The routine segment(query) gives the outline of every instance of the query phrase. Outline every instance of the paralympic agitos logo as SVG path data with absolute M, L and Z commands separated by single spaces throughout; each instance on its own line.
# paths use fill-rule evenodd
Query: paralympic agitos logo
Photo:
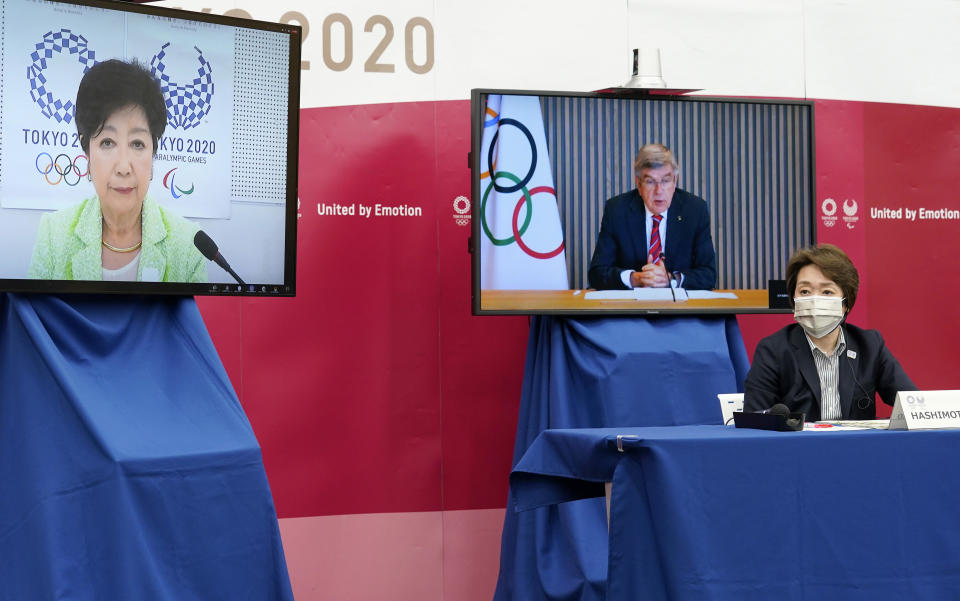
M 163 187 L 171 193 L 172 198 L 177 199 L 183 196 L 190 195 L 194 192 L 195 188 L 194 184 L 192 182 L 188 190 L 175 185 L 175 180 L 177 168 L 173 168 L 165 174 L 162 181 Z
M 67 28 L 48 31 L 34 47 L 30 54 L 31 63 L 26 72 L 30 97 L 44 116 L 60 123 L 71 123 L 75 113 L 74 101 L 76 90 L 70 90 L 71 97 L 66 98 L 54 96 L 55 84 L 48 79 L 53 61 L 76 61 L 82 75 L 99 62 L 86 37 Z M 185 130 L 198 126 L 211 109 L 214 92 L 214 84 L 211 65 L 199 47 L 193 46 L 199 68 L 183 64 L 183 72 L 190 74 L 189 83 L 178 83 L 169 74 L 174 70 L 169 67 L 171 42 L 165 42 L 149 62 L 151 73 L 159 81 L 167 109 L 168 124 L 171 128 Z
M 72 187 L 76 185 L 89 174 L 88 158 L 83 154 L 72 157 L 64 152 L 54 156 L 50 153 L 44 151 L 39 153 L 35 159 L 35 167 L 49 185 L 55 186 L 62 183 Z M 166 173 L 162 180 L 163 187 L 170 192 L 172 198 L 176 199 L 193 194 L 195 190 L 195 184 L 191 183 L 188 188 L 176 185 L 176 172 L 178 168 L 173 168 Z

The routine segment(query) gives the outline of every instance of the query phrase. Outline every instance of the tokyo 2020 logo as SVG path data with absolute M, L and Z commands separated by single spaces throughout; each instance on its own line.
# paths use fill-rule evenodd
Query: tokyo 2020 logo
M 167 108 L 168 123 L 172 128 L 186 130 L 198 126 L 210 110 L 214 89 L 211 66 L 199 48 L 195 46 L 199 66 L 196 70 L 196 76 L 189 82 L 175 82 L 170 76 L 166 62 L 168 50 L 171 44 L 167 42 L 161 48 L 160 52 L 153 57 L 150 63 L 152 73 L 160 82 Z
M 57 31 L 48 31 L 41 42 L 35 44 L 34 51 L 29 55 L 33 63 L 26 69 L 31 99 L 40 107 L 42 115 L 61 123 L 70 123 L 74 116 L 75 105 L 73 97 L 67 99 L 54 97 L 46 72 L 54 56 L 67 55 L 75 55 L 84 75 L 96 63 L 94 51 L 89 49 L 87 39 L 83 36 L 64 28 Z
M 95 51 L 90 48 L 86 37 L 66 28 L 48 31 L 40 42 L 36 43 L 30 55 L 31 63 L 27 70 L 30 97 L 39 107 L 43 115 L 60 123 L 69 123 L 73 120 L 75 111 L 75 90 L 66 98 L 55 96 L 49 77 L 49 69 L 54 58 L 62 56 L 74 56 L 84 75 L 97 63 Z M 188 71 L 196 74 L 188 81 L 177 82 L 172 79 L 168 62 L 171 42 L 161 45 L 160 51 L 150 59 L 151 74 L 159 81 L 166 106 L 169 127 L 185 130 L 198 126 L 210 111 L 214 88 L 211 65 L 197 46 L 193 47 L 199 67 Z

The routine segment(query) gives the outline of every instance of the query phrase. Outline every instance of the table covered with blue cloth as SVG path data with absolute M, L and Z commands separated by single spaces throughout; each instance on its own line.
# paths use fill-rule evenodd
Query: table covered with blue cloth
M 0 294 L 0 601 L 54 600 L 63 601 L 135 600 L 140 601 L 293 600 L 276 515 L 257 440 L 233 390 L 192 298 L 66 297 Z
M 548 430 L 537 437 L 510 476 L 515 505 L 508 510 L 522 510 L 604 494 L 603 482 L 612 482 L 607 600 L 751 601 L 770 600 L 866 601 L 916 599 L 956 599 L 960 589 L 960 472 L 953 465 L 960 451 L 960 431 L 899 432 L 878 430 L 846 431 L 769 432 L 720 426 L 685 426 L 679 427 Z
M 684 317 L 649 318 L 584 318 L 535 317 L 531 320 L 513 461 L 515 466 L 539 434 L 546 429 L 627 426 L 648 426 L 723 423 L 717 393 L 741 392 L 749 363 L 735 317 Z M 509 508 L 505 515 L 495 601 L 599 601 L 605 598 L 607 571 L 607 527 L 603 499 L 586 499 L 519 513 Z

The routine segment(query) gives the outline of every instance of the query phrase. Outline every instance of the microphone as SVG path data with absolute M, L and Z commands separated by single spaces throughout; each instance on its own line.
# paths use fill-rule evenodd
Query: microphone
M 734 412 L 734 423 L 737 428 L 747 428 L 777 431 L 799 431 L 803 429 L 805 418 L 804 413 L 792 412 L 784 403 L 778 403 L 767 409 L 753 413 L 739 412 Z
M 661 253 L 660 258 L 661 264 L 667 274 L 668 278 L 668 288 L 670 289 L 673 301 L 675 304 L 677 301 L 675 291 L 673 285 L 672 276 L 671 272 L 667 271 L 666 264 L 666 255 Z
M 786 425 L 793 430 L 798 429 L 802 429 L 805 420 L 803 414 L 792 415 L 790 410 L 784 403 L 776 403 L 771 407 L 763 411 L 763 413 L 782 417 L 785 421 Z
M 194 238 L 194 243 L 197 249 L 209 260 L 214 262 L 231 275 L 240 285 L 246 285 L 244 281 L 237 275 L 226 260 L 220 253 L 217 245 L 210 236 L 202 230 L 198 230 Z

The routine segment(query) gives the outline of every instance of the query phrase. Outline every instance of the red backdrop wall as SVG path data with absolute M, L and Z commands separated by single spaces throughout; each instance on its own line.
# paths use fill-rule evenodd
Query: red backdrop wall
M 301 174 L 297 297 L 293 299 L 199 299 L 204 318 L 260 440 L 280 517 L 494 508 L 505 506 L 528 324 L 526 317 L 471 317 L 469 308 L 470 266 L 467 244 L 470 229 L 454 221 L 453 199 L 469 195 L 469 102 L 451 101 L 305 109 L 301 116 Z M 818 217 L 818 239 L 845 247 L 860 268 L 863 287 L 850 321 L 879 330 L 921 388 L 960 388 L 952 368 L 960 357 L 954 344 L 960 329 L 950 310 L 959 243 L 957 220 L 884 220 L 871 218 L 871 207 L 960 208 L 955 195 L 960 144 L 960 111 L 953 109 L 819 100 L 816 105 L 817 207 L 830 197 L 841 207 L 857 206 L 851 216 L 841 208 L 831 226 L 821 207 Z M 319 216 L 317 204 L 419 206 L 420 217 Z M 790 316 L 740 316 L 739 320 L 750 355 L 760 338 L 791 321 Z

